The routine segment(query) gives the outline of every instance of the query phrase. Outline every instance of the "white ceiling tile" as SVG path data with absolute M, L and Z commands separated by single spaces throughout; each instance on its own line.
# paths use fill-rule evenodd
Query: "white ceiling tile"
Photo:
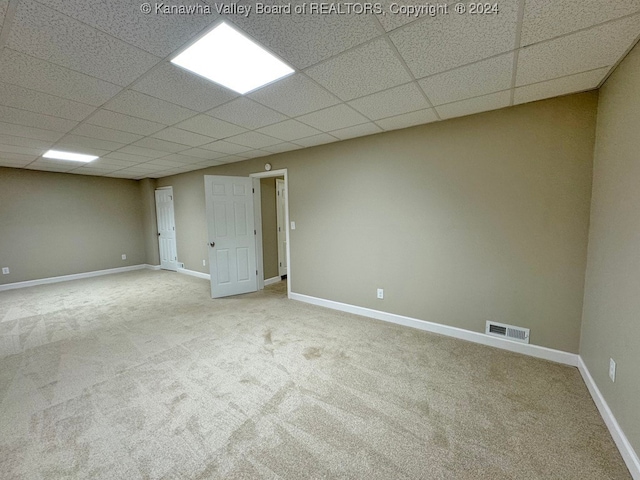
M 0 0 L 0 25 L 3 23 L 6 13 L 9 3 L 9 0 Z M 1 31 L 1 27 L 0 26 L 0 31 Z
M 27 165 L 33 161 L 33 159 L 26 160 L 8 159 L 5 158 L 0 156 L 0 167 L 19 168 L 27 166 Z
M 273 109 L 290 116 L 297 116 L 334 105 L 340 102 L 339 99 L 322 88 L 305 76 L 300 74 L 295 74 L 265 87 L 249 95 L 253 99 Z
M 160 58 L 143 51 L 111 36 L 103 33 L 83 23 L 73 19 L 32 0 L 20 0 L 7 41 L 8 47 L 34 57 L 120 85 L 126 86 L 159 62 Z
M 245 97 L 241 97 L 208 112 L 207 114 L 222 120 L 236 124 L 249 129 L 255 129 L 285 120 L 287 117 L 275 111 Z
M 226 154 L 238 154 L 250 150 L 250 147 L 243 146 L 232 143 L 225 141 L 221 140 L 204 145 L 199 148 L 210 150 L 221 153 Z
M 188 147 L 184 145 L 155 138 L 150 137 L 146 137 L 134 143 L 132 146 L 136 146 L 165 152 L 170 153 L 175 153 L 187 149 Z
M 322 134 L 316 135 L 301 139 L 297 139 L 295 143 L 304 147 L 310 147 L 323 144 L 334 142 L 338 140 L 337 138 L 325 133 Z
M 515 43 L 519 1 L 499 2 L 499 15 L 460 15 L 453 12 L 447 15 L 441 15 L 413 23 L 404 28 L 391 32 L 389 36 L 415 76 L 419 78 L 438 73 L 502 53 L 513 50 Z
M 5 106 L 0 106 L 0 117 L 4 122 L 33 127 L 65 133 L 76 126 L 77 122 L 57 117 L 36 113 Z
M 233 143 L 244 146 L 249 147 L 256 149 L 276 144 L 281 143 L 281 140 L 260 133 L 254 132 L 247 132 L 228 138 L 227 141 Z
M 272 153 L 279 153 L 298 149 L 303 148 L 300 146 L 293 143 L 288 142 L 284 142 L 276 145 L 263 147 L 262 150 Z
M 224 162 L 216 160 L 209 160 L 193 165 L 200 168 L 204 168 L 222 165 Z
M 237 155 L 243 157 L 246 159 L 255 158 L 264 156 L 271 155 L 271 153 L 267 151 L 261 150 L 253 150 Z M 229 163 L 228 160 L 227 163 Z
M 330 130 L 334 130 L 368 122 L 369 120 L 345 104 L 341 104 L 332 107 L 305 115 L 297 119 L 316 128 L 321 131 L 326 132 Z
M 30 138 L 21 137 L 10 135 L 0 134 L 0 143 L 6 145 L 10 145 L 27 147 L 39 149 L 49 149 L 51 145 L 53 145 L 54 141 L 46 141 Z
M 108 169 L 115 170 L 132 166 L 136 164 L 131 162 L 110 158 L 104 157 L 106 158 L 100 158 L 89 163 L 85 165 L 86 168 L 97 169 Z M 143 163 L 142 161 L 137 163 Z
M 231 163 L 235 163 L 247 160 L 247 158 L 238 156 L 231 155 L 220 159 L 218 160 L 225 164 Z
M 46 152 L 49 148 L 37 148 L 20 146 L 0 144 L 0 158 L 4 155 L 13 153 L 18 154 L 28 155 L 35 156 L 39 156 Z
M 595 25 L 607 21 L 640 11 L 640 2 L 635 0 L 526 0 L 521 37 L 521 45 L 525 46 Z
M 103 109 L 100 109 L 87 120 L 86 123 L 128 132 L 141 135 L 149 135 L 163 129 L 166 125 L 135 117 Z
M 138 91 L 199 112 L 209 110 L 238 96 L 236 93 L 201 77 L 169 63 L 164 63 L 146 76 L 132 88 Z
M 106 155 L 106 154 L 123 146 L 122 144 L 93 138 L 73 135 L 66 135 L 56 144 L 55 149 L 100 156 Z
M 152 135 L 152 137 L 161 139 L 181 144 L 192 147 L 196 147 L 211 142 L 213 138 L 177 128 L 170 127 Z
M 382 13 L 376 15 L 384 29 L 388 32 L 412 22 L 421 18 L 427 16 L 427 12 L 422 12 L 418 10 L 416 13 L 408 14 L 400 10 L 400 7 L 413 6 L 417 5 L 415 0 L 381 0 L 380 3 L 383 9 Z M 446 5 L 446 2 L 440 2 L 436 4 L 431 5 Z
M 197 112 L 185 108 L 138 92 L 128 90 L 123 92 L 104 106 L 106 109 L 129 115 L 146 119 L 163 124 L 170 125 L 184 120 L 196 114 Z
M 245 128 L 205 115 L 198 115 L 176 125 L 177 128 L 197 133 L 217 139 L 223 138 L 238 134 L 246 131 Z
M 526 47 L 520 50 L 517 69 L 517 86 L 525 85 L 607 66 L 613 65 L 630 46 L 637 36 L 640 16 L 634 16 L 567 36 Z
M 80 125 L 71 132 L 74 135 L 84 136 L 124 144 L 132 143 L 142 138 L 142 136 L 122 131 L 112 129 L 95 125 L 85 124 Z
M 195 157 L 202 159 L 209 160 L 213 160 L 227 155 L 226 153 L 216 152 L 216 151 L 198 148 L 194 148 L 183 151 L 182 154 Z
M 27 89 L 17 85 L 2 83 L 0 86 L 0 105 L 3 105 L 37 113 L 63 118 L 69 120 L 79 121 L 83 119 L 95 110 L 93 106 L 77 102 L 36 91 Z
M 103 156 L 105 161 L 112 162 L 116 162 L 119 164 L 131 164 L 142 163 L 146 162 L 150 160 L 150 156 L 135 155 L 124 153 L 121 151 L 115 151 L 107 154 Z M 161 154 L 161 151 L 156 153 Z
M 510 104 L 510 90 L 506 91 L 500 92 L 448 104 L 437 107 L 435 108 L 442 119 L 458 117 L 506 107 Z
M 163 170 L 169 168 L 174 168 L 179 167 L 184 165 L 184 162 L 173 160 L 168 160 L 165 158 L 158 159 L 149 161 L 146 165 L 152 166 Z
M 410 127 L 416 125 L 430 123 L 438 120 L 437 116 L 433 108 L 426 109 L 404 114 L 383 119 L 377 120 L 376 123 L 385 130 L 393 130 Z
M 332 135 L 342 140 L 374 134 L 382 132 L 382 129 L 376 125 L 372 123 L 363 124 L 354 126 L 336 130 L 329 132 Z
M 56 141 L 64 135 L 64 133 L 47 130 L 26 126 L 0 122 L 0 134 L 29 138 L 46 141 Z
M 172 154 L 162 158 L 165 160 L 173 161 L 184 164 L 193 164 L 197 163 L 202 162 L 202 158 L 194 157 L 182 154 Z
M 431 101 L 435 106 L 443 104 L 505 90 L 511 87 L 514 57 L 513 52 L 452 70 L 420 80 L 420 84 Z
M 317 134 L 322 133 L 314 128 L 294 120 L 288 120 L 262 128 L 256 131 L 282 140 L 289 141 Z
M 245 17 L 237 16 L 232 17 L 237 26 L 246 32 L 263 45 L 296 67 L 301 69 L 337 54 L 366 41 L 380 34 L 375 21 L 370 15 L 340 14 L 321 14 L 308 12 L 308 14 L 282 14 L 262 15 Z
M 21 86 L 26 88 L 97 106 L 102 104 L 120 91 L 121 87 L 63 67 L 4 48 L 0 54 L 0 81 Z
M 36 159 L 39 155 L 32 155 L 16 153 L 2 153 L 0 156 L 0 160 L 7 162 L 11 162 L 15 164 L 26 164 L 30 163 Z
M 144 15 L 139 13 L 140 3 L 134 3 L 129 0 L 84 0 L 75 2 L 67 0 L 41 0 L 40 2 L 124 41 L 161 57 L 165 56 L 181 46 L 208 25 L 216 20 L 218 16 L 213 8 L 211 13 L 205 12 L 199 12 L 189 15 L 178 15 L 155 13 Z M 158 5 L 182 5 L 180 0 L 159 3 Z
M 604 68 L 547 81 L 516 88 L 514 96 L 514 103 L 519 104 L 567 94 L 596 88 L 608 72 L 610 68 L 606 67 Z
M 131 179 L 135 179 L 140 176 L 140 173 L 136 171 L 121 170 L 114 172 L 113 172 L 107 175 L 110 177 L 116 178 Z
M 166 155 L 167 153 L 158 150 L 131 145 L 120 148 L 118 152 L 114 152 L 114 155 L 120 153 L 125 154 L 145 157 L 150 158 L 158 158 Z
M 418 87 L 415 83 L 411 83 L 351 101 L 348 104 L 370 119 L 374 120 L 431 107 Z
M 96 176 L 105 176 L 114 170 L 107 169 L 101 170 L 103 169 L 85 169 L 84 167 L 80 167 L 68 172 L 68 173 L 73 174 L 81 175 Z
M 308 75 L 343 100 L 349 100 L 409 82 L 412 78 L 385 39 L 382 38 L 356 48 L 313 67 L 305 71 Z

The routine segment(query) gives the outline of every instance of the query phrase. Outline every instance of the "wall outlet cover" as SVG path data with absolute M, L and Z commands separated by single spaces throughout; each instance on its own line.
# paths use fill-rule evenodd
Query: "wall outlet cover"
M 9 274 L 10 272 L 10 271 L 9 267 L 3 267 L 2 270 L 2 274 Z
M 382 288 L 378 288 L 377 291 L 377 298 L 379 299 L 383 299 L 384 297 L 384 290 Z
M 616 362 L 611 358 L 610 357 L 609 372 L 609 376 L 612 382 L 615 382 L 616 372 Z
M 126 254 L 122 254 L 122 260 L 126 260 L 127 257 Z

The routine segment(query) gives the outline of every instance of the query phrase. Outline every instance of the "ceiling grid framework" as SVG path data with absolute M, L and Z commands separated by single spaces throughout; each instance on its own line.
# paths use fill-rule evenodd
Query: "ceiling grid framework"
M 385 15 L 258 15 L 242 16 L 141 14 L 140 4 L 127 0 L 0 0 L 0 166 L 134 179 L 160 177 L 446 119 L 597 88 L 640 36 L 640 0 L 513 0 L 498 3 L 500 12 L 492 15 L 460 15 L 452 11 L 447 15 L 410 17 L 389 14 L 390 1 L 384 0 Z M 222 20 L 229 22 L 293 67 L 295 74 L 243 96 L 170 64 L 170 59 Z M 45 151 L 52 148 L 99 156 L 96 161 L 83 165 L 41 157 Z M 170 1 L 166 5 L 195 4 L 214 6 L 212 1 Z

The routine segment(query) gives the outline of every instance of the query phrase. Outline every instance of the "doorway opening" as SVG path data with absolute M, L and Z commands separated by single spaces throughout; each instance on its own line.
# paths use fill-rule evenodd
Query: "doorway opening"
M 172 186 L 158 188 L 155 191 L 156 215 L 157 219 L 158 243 L 161 269 L 177 271 L 177 254 L 175 224 L 174 209 L 174 199 Z

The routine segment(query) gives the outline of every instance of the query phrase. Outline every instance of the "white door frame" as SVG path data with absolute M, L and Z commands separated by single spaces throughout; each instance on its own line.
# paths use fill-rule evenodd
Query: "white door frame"
M 253 173 L 249 175 L 254 181 L 255 196 L 254 197 L 254 205 L 255 227 L 257 231 L 256 240 L 256 257 L 258 265 L 258 290 L 264 289 L 264 275 L 262 235 L 262 215 L 261 208 L 260 179 L 284 176 L 285 188 L 287 192 L 285 206 L 285 229 L 287 245 L 286 251 L 287 265 L 287 297 L 291 298 L 291 268 L 290 245 L 289 199 L 288 176 L 287 168 L 283 169 Z
M 158 229 L 158 225 L 157 200 L 155 192 L 159 190 L 165 190 L 171 192 L 171 202 L 173 206 L 172 210 L 173 216 L 172 220 L 174 233 L 175 258 L 174 262 L 176 266 L 174 270 L 174 268 L 165 269 L 171 271 L 177 271 L 178 267 L 177 254 L 177 233 L 175 229 L 175 206 L 173 190 L 173 186 L 165 186 L 161 187 L 154 188 L 154 200 L 156 211 L 156 229 Z M 162 265 L 162 254 L 160 250 L 160 242 L 158 238 L 158 244 L 159 260 Z M 159 238 L 160 234 L 158 231 L 158 236 Z

